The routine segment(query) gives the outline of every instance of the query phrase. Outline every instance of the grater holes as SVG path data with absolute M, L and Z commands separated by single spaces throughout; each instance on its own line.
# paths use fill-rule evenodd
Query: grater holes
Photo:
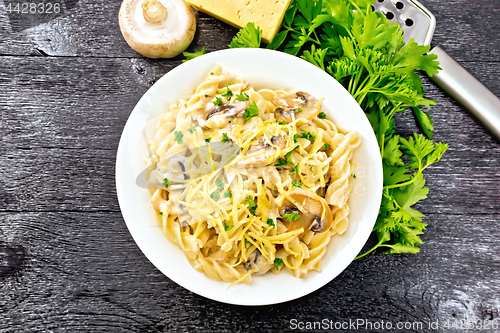
M 414 22 L 412 19 L 409 18 L 405 20 L 405 25 L 409 27 L 413 26 Z
M 401 10 L 402 9 L 404 8 L 404 4 L 402 2 L 398 1 L 395 5 L 397 9 Z
M 394 17 L 394 13 L 393 13 L 389 11 L 386 13 L 385 14 L 386 18 L 390 20 L 392 20 Z

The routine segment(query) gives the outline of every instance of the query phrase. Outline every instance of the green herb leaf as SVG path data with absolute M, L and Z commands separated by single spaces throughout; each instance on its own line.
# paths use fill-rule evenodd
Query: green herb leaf
M 208 143 L 210 143 L 211 139 L 211 137 L 207 138 L 205 138 L 205 141 Z
M 230 225 L 227 225 L 224 221 L 223 226 L 224 224 L 224 229 L 226 232 L 234 228 L 234 225 L 228 226 Z
M 251 196 L 247 196 L 244 201 L 248 206 L 248 208 L 251 214 L 255 216 L 256 216 L 256 210 L 258 207 L 258 206 L 254 201 L 254 200 Z
M 183 52 L 183 55 L 187 58 L 181 61 L 183 62 L 186 62 L 192 59 L 202 55 L 206 54 L 206 49 L 204 46 L 201 50 L 193 52 L 194 53 L 187 52 Z
M 323 147 L 326 153 L 327 151 L 328 153 L 328 149 L 329 150 L 331 146 L 329 144 L 325 143 Z
M 193 125 L 188 128 L 188 132 L 193 133 L 196 131 L 196 127 L 197 126 Z
M 257 106 L 255 101 L 253 101 L 251 105 L 247 107 L 245 112 L 244 115 L 246 121 L 247 121 L 253 117 L 258 116 L 259 114 L 259 110 Z
M 293 186 L 301 188 L 302 186 L 302 184 L 300 180 L 296 180 L 298 181 L 292 181 L 292 184 Z
M 210 194 L 210 198 L 216 202 L 220 199 L 220 193 L 217 191 L 214 192 Z
M 294 212 L 286 214 L 285 214 L 281 217 L 291 222 L 293 220 L 297 220 L 301 217 L 300 216 L 298 212 Z
M 216 100 L 212 103 L 216 106 L 219 106 L 223 103 L 222 98 L 218 97 L 216 97 Z
M 283 264 L 283 260 L 280 258 L 276 258 L 273 263 L 274 263 L 275 267 L 276 270 L 279 271 L 279 267 Z
M 268 219 L 267 222 L 268 225 L 272 227 L 275 227 L 275 223 L 274 223 L 273 219 Z
M 302 133 L 300 134 L 300 138 L 304 138 L 309 140 L 313 140 L 317 137 L 312 133 L 307 131 L 302 130 Z
M 167 178 L 164 178 L 163 181 L 164 186 L 169 187 L 170 186 L 169 181 Z
M 229 84 L 226 84 L 226 91 L 221 94 L 222 96 L 226 97 L 227 101 L 228 100 L 233 96 L 233 92 L 229 89 Z
M 298 142 L 298 138 L 301 136 L 298 134 L 294 134 L 293 139 L 295 144 L 296 143 Z
M 262 31 L 260 28 L 255 26 L 253 22 L 248 22 L 244 28 L 239 30 L 236 36 L 234 37 L 229 46 L 231 48 L 259 48 L 261 43 Z
M 223 137 L 221 141 L 223 143 L 228 142 L 230 140 L 227 134 L 228 133 L 223 133 Z
M 179 144 L 183 144 L 183 133 L 179 131 L 175 131 L 174 134 L 174 141 L 178 142 L 176 143 Z
M 249 100 L 249 96 L 245 93 L 244 92 L 240 92 L 240 93 L 236 95 L 236 100 L 241 101 L 247 101 Z
M 223 193 L 224 198 L 232 198 L 232 192 L 229 188 L 228 191 Z
M 318 118 L 322 119 L 326 119 L 327 117 L 326 113 L 322 112 L 321 111 L 318 115 Z

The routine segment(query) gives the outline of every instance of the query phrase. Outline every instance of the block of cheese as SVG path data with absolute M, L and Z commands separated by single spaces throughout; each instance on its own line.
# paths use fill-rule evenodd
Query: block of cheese
M 270 43 L 273 38 L 278 31 L 282 22 L 286 10 L 291 0 L 187 0 L 188 3 L 198 10 L 221 20 L 235 27 L 240 28 L 244 27 L 248 22 L 252 22 L 263 30 L 262 38 L 265 43 Z

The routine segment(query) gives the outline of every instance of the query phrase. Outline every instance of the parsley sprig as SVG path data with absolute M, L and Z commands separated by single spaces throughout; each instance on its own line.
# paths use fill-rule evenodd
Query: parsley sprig
M 244 28 L 240 30 L 230 43 L 229 48 L 257 48 L 261 45 L 262 30 L 258 27 L 255 26 L 253 22 L 248 22 Z
M 422 220 L 423 214 L 411 207 L 427 197 L 428 189 L 424 187 L 425 183 L 423 171 L 429 166 L 439 161 L 448 146 L 442 143 L 433 143 L 433 122 L 429 114 L 421 110 L 436 103 L 424 97 L 423 83 L 416 71 L 424 71 L 430 76 L 437 73 L 439 68 L 436 55 L 429 53 L 430 47 L 417 44 L 413 41 L 404 43 L 402 29 L 371 9 L 372 0 L 293 0 L 286 11 L 280 32 L 274 38 L 268 48 L 273 49 L 282 49 L 287 53 L 301 57 L 330 74 L 348 90 L 365 112 L 374 130 L 380 149 L 384 171 L 384 182 L 383 199 L 374 231 L 378 238 L 377 244 L 359 258 L 379 247 L 386 247 L 389 253 L 417 253 L 422 242 L 420 237 L 426 225 Z M 412 110 L 423 133 L 404 138 L 395 134 L 394 114 L 408 110 Z M 331 147 L 324 145 L 326 152 Z M 326 116 L 320 113 L 319 118 Z
M 236 95 L 236 100 L 241 101 L 248 101 L 249 99 L 249 95 L 244 92 L 242 92 Z
M 183 52 L 183 55 L 187 58 L 181 61 L 183 62 L 186 62 L 192 59 L 202 55 L 206 54 L 206 49 L 204 46 L 201 50 L 193 52 L 194 53 L 187 52 Z

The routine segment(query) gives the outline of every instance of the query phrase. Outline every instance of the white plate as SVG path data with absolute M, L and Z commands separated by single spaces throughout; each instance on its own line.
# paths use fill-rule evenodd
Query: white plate
M 338 276 L 352 261 L 362 248 L 372 231 L 378 212 L 381 200 L 383 175 L 380 154 L 375 135 L 364 113 L 353 98 L 337 81 L 317 67 L 299 58 L 280 52 L 262 49 L 228 49 L 207 54 L 189 61 L 173 69 L 152 86 L 144 95 L 133 110 L 123 131 L 118 149 L 116 167 L 116 184 L 119 203 L 126 224 L 135 241 L 148 259 L 162 272 L 174 282 L 199 295 L 222 302 L 243 305 L 263 305 L 284 302 L 306 295 L 320 288 Z M 306 91 L 317 98 L 324 98 L 323 108 L 328 117 L 341 127 L 360 132 L 363 142 L 355 152 L 352 160 L 358 164 L 355 169 L 354 190 L 349 200 L 350 210 L 348 230 L 342 236 L 336 235 L 331 240 L 326 254 L 322 261 L 322 272 L 312 272 L 307 279 L 295 278 L 285 270 L 278 275 L 268 274 L 253 277 L 252 284 L 238 284 L 228 288 L 229 283 L 213 280 L 192 268 L 179 248 L 168 241 L 155 221 L 154 213 L 150 208 L 150 192 L 136 184 L 136 179 L 144 167 L 144 158 L 148 157 L 146 137 L 152 137 L 156 129 L 156 118 L 181 98 L 186 98 L 217 63 L 233 77 L 240 76 L 256 88 L 281 88 Z

